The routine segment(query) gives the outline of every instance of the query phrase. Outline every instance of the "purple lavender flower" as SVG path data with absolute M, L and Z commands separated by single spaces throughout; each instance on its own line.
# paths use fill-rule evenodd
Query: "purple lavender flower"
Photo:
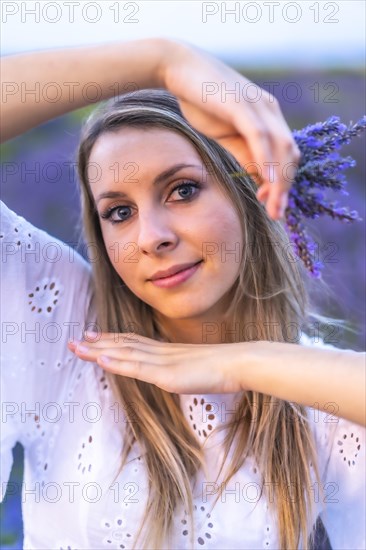
M 338 152 L 342 145 L 349 143 L 353 137 L 360 135 L 366 128 L 366 116 L 362 117 L 357 123 L 348 127 L 340 122 L 339 117 L 334 116 L 321 123 L 317 123 L 293 132 L 294 138 L 301 152 L 301 157 L 298 169 L 291 190 L 290 188 L 288 205 L 285 211 L 285 223 L 291 241 L 295 244 L 296 252 L 313 278 L 320 278 L 323 266 L 321 262 L 313 260 L 312 253 L 316 245 L 306 231 L 301 218 L 309 218 L 314 219 L 325 214 L 344 222 L 362 221 L 356 211 L 351 211 L 346 207 L 341 206 L 336 202 L 328 202 L 325 197 L 324 190 L 329 189 L 339 192 L 343 195 L 349 195 L 345 188 L 347 181 L 342 171 L 357 164 L 351 157 L 341 157 Z

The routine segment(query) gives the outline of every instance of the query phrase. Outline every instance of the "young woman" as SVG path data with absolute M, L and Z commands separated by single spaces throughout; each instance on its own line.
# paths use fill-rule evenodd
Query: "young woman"
M 23 500 L 26 548 L 308 548 L 319 515 L 335 548 L 362 547 L 364 540 L 362 521 L 364 447 L 362 369 L 363 353 L 285 343 L 287 326 L 305 327 L 309 316 L 307 298 L 298 264 L 285 262 L 276 245 L 286 245 L 287 236 L 279 223 L 270 219 L 258 201 L 256 185 L 247 175 L 240 175 L 240 164 L 224 147 L 209 137 L 184 118 L 175 97 L 166 91 L 149 89 L 114 98 L 90 119 L 83 129 L 78 160 L 86 241 L 98 251 L 91 278 L 90 267 L 59 241 L 60 256 L 56 264 L 25 255 L 27 248 L 45 250 L 50 238 L 3 206 L 3 231 L 6 283 L 2 303 L 6 303 L 5 330 L 8 347 L 2 369 L 5 377 L 4 464 L 8 476 L 12 446 L 17 439 L 25 446 L 26 464 Z M 262 196 L 272 200 L 272 217 L 278 217 L 284 189 L 278 181 L 276 194 L 268 184 Z M 78 346 L 74 335 L 87 325 L 98 330 Z M 66 331 L 75 356 L 64 349 Z M 20 291 L 8 296 L 16 279 Z M 303 333 L 300 344 L 312 344 Z M 238 111 L 231 105 L 233 121 Z M 233 142 L 246 141 L 236 135 Z

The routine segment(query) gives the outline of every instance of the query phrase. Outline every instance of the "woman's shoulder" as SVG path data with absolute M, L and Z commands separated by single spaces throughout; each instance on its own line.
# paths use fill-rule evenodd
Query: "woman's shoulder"
M 12 210 L 2 201 L 0 201 L 0 240 L 2 260 L 2 264 L 9 265 L 13 263 L 35 266 L 41 264 L 43 269 L 47 266 L 53 266 L 59 270 L 63 267 L 67 267 L 72 271 L 78 270 L 86 275 L 91 272 L 91 266 L 81 255 L 66 243 L 35 226 L 23 217 L 19 215 Z
M 17 396 L 21 382 L 25 389 L 29 383 L 30 378 L 37 370 L 34 365 L 45 370 L 39 380 L 43 380 L 56 371 L 62 370 L 62 366 L 70 362 L 72 354 L 67 348 L 67 340 L 72 339 L 80 339 L 86 327 L 95 320 L 94 303 L 94 295 L 90 265 L 75 251 L 66 244 L 33 225 L 1 203 L 1 271 L 0 306 L 2 321 L 2 362 L 1 375 L 6 378 L 8 387 L 13 389 Z M 18 385 L 14 376 L 18 373 Z
M 0 201 L 1 214 L 0 243 L 2 282 L 2 298 L 6 301 L 11 300 L 13 311 L 16 306 L 19 312 L 37 314 L 52 316 L 56 308 L 60 308 L 60 303 L 72 302 L 76 296 L 91 296 L 91 266 L 79 253 L 67 244 L 44 231 L 17 214 Z

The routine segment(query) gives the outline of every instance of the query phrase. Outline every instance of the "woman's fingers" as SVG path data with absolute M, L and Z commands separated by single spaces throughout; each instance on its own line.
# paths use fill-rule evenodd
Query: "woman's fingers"
M 193 344 L 174 344 L 163 342 L 159 342 L 145 337 L 143 341 L 133 340 L 123 340 L 123 334 L 112 334 L 103 336 L 96 341 L 88 340 L 76 341 L 70 341 L 68 344 L 69 349 L 83 359 L 91 361 L 96 361 L 97 357 L 103 353 L 121 354 L 130 358 L 132 353 L 140 352 L 144 354 L 143 358 L 156 363 L 163 363 L 171 361 L 172 357 L 180 359 L 188 353 L 192 353 L 193 350 L 197 352 L 197 347 Z M 202 354 L 202 348 L 207 347 L 203 344 L 200 349 Z
M 241 134 L 246 133 L 248 146 L 259 168 L 259 173 L 262 177 L 262 182 L 259 189 L 264 188 L 256 196 L 262 202 L 267 201 L 266 207 L 269 215 L 275 219 L 282 217 L 287 203 L 288 193 L 295 175 L 300 157 L 299 151 L 292 135 L 284 120 L 280 109 L 263 104 L 253 108 L 252 116 L 248 117 L 244 111 L 242 116 L 237 118 L 235 123 L 238 130 Z
M 139 361 L 123 360 L 109 356 L 101 355 L 97 360 L 97 362 L 101 367 L 110 372 L 117 375 L 125 376 L 157 385 L 156 380 L 156 374 L 154 369 L 149 368 Z
M 75 347 L 74 352 L 77 356 L 86 361 L 96 363 L 104 369 L 116 375 L 126 376 L 150 383 L 158 386 L 167 391 L 177 391 L 181 389 L 181 383 L 179 375 L 177 379 L 173 363 L 167 355 L 161 354 L 153 353 L 130 346 L 108 347 L 94 347 L 87 345 L 84 342 Z M 178 358 L 174 356 L 175 364 Z
M 117 347 L 92 347 L 83 343 L 76 347 L 75 352 L 82 359 L 93 362 L 97 361 L 98 358 L 103 355 L 116 359 L 123 359 L 133 361 L 149 361 L 154 362 L 155 357 L 157 364 L 159 361 L 158 355 L 151 354 L 147 351 L 130 346 L 122 347 L 121 346 Z M 160 360 L 160 363 L 164 362 L 164 355 Z
M 174 389 L 170 389 L 172 375 L 172 371 L 161 365 L 147 362 L 142 354 L 131 352 L 126 355 L 119 353 L 114 353 L 106 350 L 97 357 L 96 362 L 104 369 L 112 373 L 117 375 L 130 377 L 139 380 L 156 385 L 167 391 L 174 391 Z
M 115 374 L 135 378 L 156 385 L 169 392 L 182 393 L 227 393 L 239 391 L 241 387 L 238 378 L 237 373 L 232 371 L 236 349 L 234 345 L 217 345 L 173 344 L 162 342 L 157 342 L 158 346 L 151 345 L 152 340 L 148 342 L 116 344 L 106 338 L 102 342 L 92 343 L 85 341 L 69 343 L 69 347 L 80 359 L 98 364 L 103 368 Z
M 68 342 L 68 346 L 71 351 L 76 352 L 80 351 L 80 347 L 84 347 L 89 352 L 101 353 L 99 351 L 106 348 L 115 350 L 133 347 L 147 353 L 162 356 L 185 354 L 189 352 L 192 348 L 198 347 L 193 344 L 185 344 L 161 342 L 153 339 L 136 334 L 116 333 L 103 333 L 92 336 L 85 335 L 85 339 L 80 341 L 76 340 Z M 201 347 L 205 347 L 204 343 Z

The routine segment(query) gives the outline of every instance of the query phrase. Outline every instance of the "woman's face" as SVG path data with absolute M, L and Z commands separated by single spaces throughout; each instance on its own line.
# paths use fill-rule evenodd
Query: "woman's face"
M 208 174 L 204 164 L 194 147 L 178 133 L 162 129 L 124 128 L 116 132 L 103 134 L 93 147 L 89 162 L 97 163 L 89 168 L 90 184 L 99 216 L 103 237 L 110 261 L 121 278 L 133 293 L 157 311 L 160 318 L 171 319 L 218 320 L 227 308 L 227 294 L 238 277 L 243 242 L 240 222 L 236 211 L 212 176 Z M 199 263 L 173 277 L 153 279 L 157 272 Z

